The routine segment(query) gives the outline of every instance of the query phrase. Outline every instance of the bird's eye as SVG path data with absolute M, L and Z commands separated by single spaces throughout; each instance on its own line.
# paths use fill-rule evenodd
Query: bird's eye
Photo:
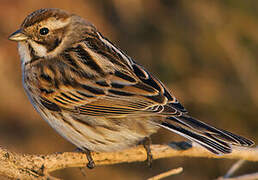
M 49 33 L 49 29 L 45 27 L 44 27 L 42 28 L 41 28 L 39 32 L 40 32 L 41 35 L 45 35 Z

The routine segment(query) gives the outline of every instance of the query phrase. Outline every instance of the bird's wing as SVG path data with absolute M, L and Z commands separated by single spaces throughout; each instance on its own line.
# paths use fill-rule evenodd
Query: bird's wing
M 62 75 L 57 79 L 58 86 L 51 95 L 42 96 L 43 103 L 48 104 L 54 103 L 62 109 L 79 112 L 81 114 L 97 116 L 110 115 L 119 115 L 139 113 L 156 113 L 170 115 L 177 115 L 187 112 L 184 108 L 176 99 L 165 87 L 162 83 L 115 46 L 99 34 L 98 37 L 89 37 L 83 41 L 68 49 L 58 57 L 63 60 L 55 63 Z
M 110 85 L 106 91 L 106 95 L 97 99 L 97 100 L 83 105 L 79 107 L 81 113 L 85 113 L 86 114 L 92 112 L 96 113 L 98 112 L 102 115 L 106 113 L 108 115 L 122 114 L 145 113 L 158 113 L 164 115 L 178 115 L 185 111 L 182 105 L 173 97 L 170 94 L 161 83 L 138 65 L 133 64 L 133 70 L 129 76 L 126 72 L 122 73 L 118 71 L 111 75 L 108 82 L 105 82 Z M 139 71 L 145 72 L 145 76 L 140 76 Z M 134 72 L 138 71 L 138 73 Z

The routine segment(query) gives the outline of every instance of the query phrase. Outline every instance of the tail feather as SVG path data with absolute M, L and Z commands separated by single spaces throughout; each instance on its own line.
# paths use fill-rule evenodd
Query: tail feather
M 212 137 L 216 138 L 216 137 L 226 142 L 230 142 L 230 144 L 241 145 L 241 142 L 237 139 L 241 139 L 243 137 L 236 136 L 238 135 L 233 136 L 226 132 L 227 131 L 216 129 L 218 128 L 213 127 L 195 119 L 189 116 L 181 116 L 179 117 L 169 117 L 169 119 L 173 120 L 181 124 L 186 126 L 191 129 L 198 132 L 203 133 L 205 132 L 211 135 L 212 135 Z M 235 137 L 239 137 L 240 138 L 235 138 Z
M 238 141 L 241 146 L 248 146 L 246 147 L 254 145 L 254 142 L 250 140 L 240 136 L 234 134 L 230 132 L 225 130 L 220 130 L 234 138 Z
M 241 146 L 249 146 L 253 145 L 253 142 L 247 139 L 227 131 L 218 129 L 202 122 L 195 119 L 191 117 L 186 115 L 181 115 L 183 116 L 175 117 L 168 117 L 165 122 L 163 122 L 160 126 L 176 133 L 199 144 L 215 154 L 224 154 L 229 153 L 232 151 L 231 144 Z

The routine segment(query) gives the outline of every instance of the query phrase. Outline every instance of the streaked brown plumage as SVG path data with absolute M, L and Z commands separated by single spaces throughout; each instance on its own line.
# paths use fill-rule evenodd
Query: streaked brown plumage
M 251 146 L 253 142 L 232 133 L 212 127 L 189 116 L 184 108 L 159 80 L 153 76 L 99 33 L 93 25 L 80 17 L 58 9 L 41 9 L 29 15 L 22 24 L 20 29 L 11 35 L 9 39 L 17 41 L 22 62 L 23 78 L 24 87 L 33 105 L 43 118 L 64 137 L 82 150 L 99 151 L 118 151 L 135 145 L 140 141 L 154 133 L 161 127 L 168 129 L 200 144 L 210 151 L 217 154 L 231 152 L 231 144 L 242 146 Z

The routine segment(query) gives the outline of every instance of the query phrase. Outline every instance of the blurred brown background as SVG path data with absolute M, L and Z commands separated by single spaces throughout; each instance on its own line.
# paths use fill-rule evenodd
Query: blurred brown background
M 107 1 L 103 0 L 94 1 L 86 0 L 52 0 L 37 1 L 33 0 L 0 0 L 0 141 L 0 145 L 13 151 L 21 153 L 48 153 L 68 151 L 72 151 L 76 148 L 66 141 L 53 130 L 35 111 L 26 96 L 22 88 L 20 63 L 15 43 L 7 40 L 8 35 L 16 30 L 28 14 L 37 9 L 45 7 L 52 7 L 61 8 L 75 13 L 94 23 L 102 33 L 128 54 L 162 80 L 172 91 L 193 116 L 218 127 L 226 129 L 252 139 L 258 143 L 258 110 L 258 16 L 258 1 L 252 0 L 219 0 L 215 1 L 201 0 L 190 1 L 184 0 L 111 0 Z M 234 162 L 230 160 L 222 160 L 187 158 L 172 158 L 154 161 L 152 170 L 143 163 L 124 164 L 102 167 L 98 167 L 93 170 L 87 170 L 87 177 L 83 176 L 78 168 L 72 168 L 56 172 L 56 176 L 66 179 L 90 179 L 95 180 L 105 178 L 142 180 L 172 168 L 184 166 L 184 173 L 167 179 L 213 179 L 224 174 Z M 177 135 L 162 130 L 157 134 L 153 136 L 154 143 L 164 143 L 174 140 L 180 140 Z M 239 172 L 239 174 L 257 171 L 258 167 L 256 163 L 248 163 Z

